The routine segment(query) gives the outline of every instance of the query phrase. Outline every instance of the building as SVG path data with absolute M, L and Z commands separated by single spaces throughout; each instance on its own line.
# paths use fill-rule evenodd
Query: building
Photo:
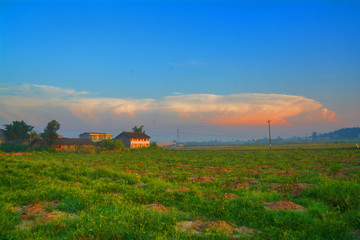
M 116 137 L 115 136 L 115 140 L 120 140 L 123 142 L 124 146 L 130 148 L 149 147 L 150 145 L 150 137 L 144 133 L 142 132 L 126 132 L 124 131 Z
M 17 140 L 8 141 L 8 143 L 12 144 L 14 146 L 22 144 L 23 145 L 28 145 L 30 142 L 30 140 L 19 139 Z
M 157 144 L 156 142 L 157 146 L 164 148 L 167 148 L 176 147 L 177 143 L 175 142 L 157 142 Z
M 58 138 L 55 145 L 56 145 L 56 150 L 75 150 L 79 147 L 91 147 L 95 146 L 95 143 L 89 139 L 83 138 Z M 36 139 L 28 146 L 31 148 L 47 147 L 46 146 L 46 144 L 45 139 Z
M 108 140 L 112 139 L 112 134 L 103 133 L 89 132 L 85 132 L 79 135 L 80 138 L 90 139 L 94 142 L 98 142 L 104 140 Z

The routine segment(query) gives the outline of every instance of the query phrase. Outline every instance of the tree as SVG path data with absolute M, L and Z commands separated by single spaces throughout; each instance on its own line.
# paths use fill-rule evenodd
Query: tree
M 40 134 L 36 131 L 31 131 L 29 135 L 30 135 L 30 142 L 31 142 L 37 139 L 40 139 Z
M 44 138 L 47 145 L 53 147 L 55 144 L 58 138 L 58 136 L 57 132 L 60 128 L 60 124 L 55 120 L 53 120 L 48 123 L 46 129 L 45 127 L 44 132 L 42 135 L 43 139 Z
M 143 131 L 144 126 L 142 125 L 139 127 L 135 126 L 132 128 L 134 132 L 141 132 L 145 133 L 144 129 Z
M 13 121 L 12 124 L 5 124 L 5 134 L 6 138 L 10 141 L 15 140 L 25 140 L 29 139 L 30 136 L 29 133 L 34 127 L 26 124 L 24 121 Z
M 312 140 L 314 140 L 314 141 L 318 139 L 318 134 L 315 132 L 313 132 L 312 135 Z

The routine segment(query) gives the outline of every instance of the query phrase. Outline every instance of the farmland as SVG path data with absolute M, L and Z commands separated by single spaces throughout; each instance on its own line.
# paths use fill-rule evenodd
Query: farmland
M 360 239 L 360 150 L 350 145 L 331 144 L 333 145 L 304 145 L 279 147 L 272 151 L 259 147 L 200 148 L 177 150 L 136 151 L 104 154 L 88 154 L 39 152 L 21 156 L 0 156 L 0 239 L 218 239 Z

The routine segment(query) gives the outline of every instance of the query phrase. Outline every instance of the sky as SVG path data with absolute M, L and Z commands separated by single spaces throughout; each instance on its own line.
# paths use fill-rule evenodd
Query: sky
M 273 137 L 310 136 L 314 130 L 319 133 L 331 131 L 345 127 L 358 127 L 360 123 L 360 1 L 331 1 L 321 0 L 315 1 L 277 0 L 260 1 L 228 0 L 169 1 L 151 0 L 146 1 L 82 0 L 1 0 L 0 5 L 0 126 L 22 119 L 41 133 L 48 122 L 54 119 L 62 125 L 59 133 L 67 137 L 76 137 L 83 132 L 106 132 L 116 135 L 133 127 L 142 125 L 153 141 L 171 141 L 177 139 L 178 128 L 181 141 L 223 140 L 228 141 L 267 137 L 267 120 L 271 120 L 272 133 Z

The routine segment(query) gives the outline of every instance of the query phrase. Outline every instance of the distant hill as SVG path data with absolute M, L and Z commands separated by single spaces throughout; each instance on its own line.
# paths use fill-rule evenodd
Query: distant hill
M 315 131 L 312 136 L 313 140 L 336 140 L 355 139 L 359 139 L 360 137 L 360 127 L 354 127 L 352 128 L 344 128 L 337 130 L 333 132 L 325 133 L 317 135 Z
M 303 137 L 296 136 L 284 138 L 279 137 L 275 138 L 272 138 L 272 143 L 300 142 L 307 142 L 310 140 L 316 141 L 337 140 L 349 140 L 360 139 L 360 127 L 354 127 L 352 128 L 344 128 L 331 132 L 319 134 L 315 132 L 313 132 L 312 136 L 301 136 Z M 210 145 L 208 146 L 226 145 L 254 144 L 269 144 L 269 138 L 265 137 L 261 139 L 253 139 L 245 141 L 238 140 L 228 141 L 214 140 L 198 142 L 194 141 L 183 142 L 181 143 L 190 146 L 194 146 L 201 145 L 203 146 Z

